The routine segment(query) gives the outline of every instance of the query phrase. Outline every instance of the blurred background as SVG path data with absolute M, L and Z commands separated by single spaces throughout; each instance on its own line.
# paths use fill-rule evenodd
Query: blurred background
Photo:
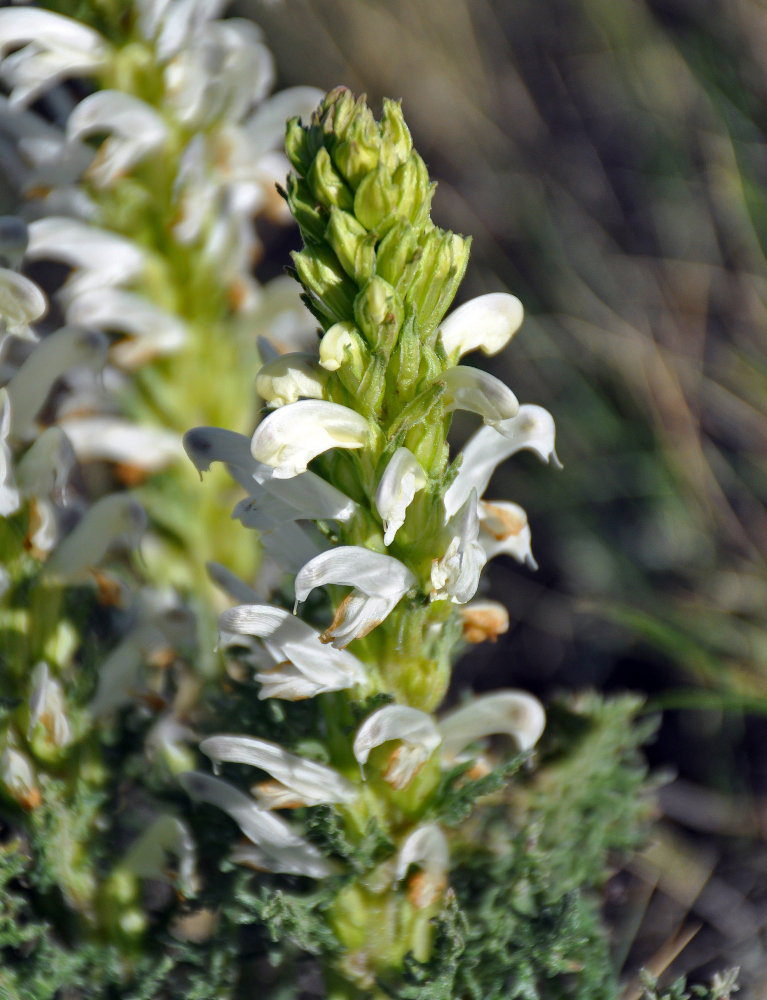
M 294 0 L 242 0 L 233 8 L 261 25 L 278 64 L 279 86 L 345 84 L 380 108 L 382 96 L 400 97 L 417 146 L 439 184 L 432 214 L 438 225 L 474 236 L 472 259 L 458 302 L 488 291 L 510 290 L 524 302 L 528 318 L 509 349 L 488 364 L 526 402 L 542 403 L 556 415 L 562 472 L 539 466 L 531 455 L 519 457 L 499 471 L 489 495 L 517 500 L 530 514 L 538 573 L 498 559 L 488 589 L 512 610 L 511 632 L 466 660 L 458 671 L 458 686 L 519 685 L 545 696 L 562 689 L 644 692 L 649 711 L 663 712 L 658 739 L 647 751 L 659 777 L 659 826 L 647 852 L 607 887 L 615 952 L 629 973 L 643 962 L 659 972 L 703 975 L 725 965 L 741 965 L 745 996 L 767 996 L 767 573 L 767 259 L 767 5 L 761 0 Z M 264 277 L 281 271 L 298 237 L 276 230 L 265 235 L 273 251 L 260 264 Z

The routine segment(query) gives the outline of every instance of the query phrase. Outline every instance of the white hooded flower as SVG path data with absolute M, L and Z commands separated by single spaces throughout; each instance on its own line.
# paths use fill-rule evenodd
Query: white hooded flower
M 354 588 L 339 606 L 331 625 L 322 635 L 323 640 L 341 648 L 354 639 L 364 637 L 385 619 L 399 601 L 416 582 L 415 577 L 405 565 L 392 557 L 371 551 L 359 546 L 340 546 L 322 553 L 305 565 L 296 576 L 295 589 L 297 602 L 303 602 L 316 587 L 328 584 L 346 585 Z
M 418 875 L 411 879 L 408 889 L 408 898 L 415 909 L 422 909 L 434 903 L 442 894 L 447 884 L 447 875 L 449 867 L 449 848 L 444 834 L 436 823 L 424 823 L 415 828 L 406 838 L 398 853 L 396 867 L 396 879 L 401 882 L 411 865 L 417 865 L 420 869 Z
M 271 669 L 260 669 L 255 678 L 261 685 L 260 698 L 276 697 L 288 700 L 299 700 L 312 697 L 320 693 L 367 685 L 364 665 L 349 652 L 323 644 L 317 632 L 298 618 L 283 609 L 267 605 L 242 605 L 225 611 L 219 618 L 219 645 L 224 647 L 242 643 L 242 636 L 259 637 L 276 666 Z
M 48 664 L 40 661 L 33 670 L 31 679 L 33 687 L 29 702 L 30 719 L 26 738 L 35 746 L 38 739 L 54 750 L 62 750 L 72 742 L 72 731 L 66 711 L 64 696 L 60 683 L 50 676 Z
M 383 544 L 390 546 L 397 532 L 404 522 L 407 509 L 417 492 L 426 485 L 427 477 L 419 462 L 407 448 L 400 447 L 395 452 L 386 467 L 379 483 L 375 499 L 376 507 L 382 519 L 385 531 Z
M 400 745 L 391 755 L 383 778 L 396 789 L 405 788 L 441 743 L 442 737 L 432 717 L 426 713 L 406 705 L 388 705 L 376 711 L 364 721 L 358 730 L 353 743 L 353 752 L 361 767 L 367 762 L 370 752 L 375 748 L 391 741 L 399 741 Z
M 318 455 L 332 448 L 358 449 L 364 446 L 372 429 L 366 419 L 355 411 L 342 405 L 322 400 L 311 399 L 298 401 L 273 412 L 259 424 L 252 439 L 251 451 L 255 459 L 274 468 L 275 478 L 290 478 L 306 470 L 309 462 Z
M 483 547 L 487 561 L 501 554 L 510 555 L 519 562 L 527 565 L 532 569 L 538 569 L 531 550 L 531 533 L 526 513 L 519 505 L 509 501 L 481 501 L 478 506 L 480 522 L 480 532 L 477 540 Z
M 164 812 L 154 820 L 132 844 L 120 862 L 120 868 L 127 870 L 139 877 L 168 880 L 169 876 L 169 856 L 177 858 L 178 868 L 178 879 L 182 891 L 193 892 L 197 887 L 195 840 L 187 824 L 177 817 Z
M 80 462 L 97 461 L 110 461 L 148 473 L 156 472 L 181 458 L 184 454 L 181 441 L 177 434 L 160 428 L 137 425 L 119 417 L 107 416 L 69 417 L 61 423 Z
M 103 142 L 87 173 L 97 188 L 108 188 L 149 155 L 161 149 L 167 138 L 167 127 L 161 116 L 150 106 L 133 95 L 113 90 L 102 90 L 92 94 L 82 100 L 73 111 L 67 122 L 67 136 L 69 140 L 78 140 L 95 133 L 110 133 L 110 138 Z
M 21 497 L 17 487 L 15 478 L 12 452 L 7 442 L 11 427 L 11 415 L 10 400 L 6 388 L 1 388 L 0 393 L 0 516 L 5 517 L 9 516 L 17 511 L 21 505 Z
M 517 398 L 503 382 L 486 372 L 466 366 L 461 365 L 447 369 L 440 378 L 445 385 L 444 401 L 447 412 L 458 409 L 470 411 L 482 416 L 485 423 L 493 425 L 515 416 L 520 408 Z
M 545 727 L 545 713 L 539 701 L 527 692 L 515 690 L 502 690 L 474 698 L 465 706 L 448 713 L 439 720 L 438 726 L 443 742 L 442 752 L 444 766 L 450 766 L 455 760 L 472 759 L 462 754 L 468 746 L 493 734 L 506 734 L 512 737 L 523 752 L 535 746 Z
M 316 356 L 302 353 L 282 354 L 274 359 L 263 364 L 256 376 L 256 391 L 267 404 L 275 408 L 296 402 L 300 398 L 323 399 L 327 373 L 320 368 Z
M 0 11 L 0 77 L 12 88 L 10 101 L 14 104 L 31 103 L 45 90 L 67 77 L 97 72 L 106 65 L 110 52 L 109 47 L 98 33 L 75 20 L 52 12 L 24 6 Z M 10 55 L 6 54 L 13 49 L 18 49 Z
M 146 528 L 147 518 L 143 508 L 130 495 L 117 493 L 106 496 L 95 502 L 86 512 L 74 529 L 62 540 L 49 559 L 46 565 L 46 572 L 54 576 L 71 579 L 80 577 L 85 571 L 97 565 L 112 546 L 118 543 L 135 548 Z
M 277 744 L 269 741 L 252 737 L 220 734 L 203 740 L 199 748 L 216 763 L 229 762 L 247 764 L 267 772 L 273 777 L 278 785 L 257 786 L 256 793 L 267 808 L 283 808 L 287 806 L 309 806 L 327 803 L 349 803 L 357 797 L 357 789 L 338 772 L 332 768 L 290 753 Z
M 42 317 L 48 308 L 44 294 L 35 283 L 14 271 L 0 266 L 0 349 L 7 335 L 11 335 L 28 340 L 37 340 L 36 336 L 31 329 L 30 325 Z
M 192 798 L 215 806 L 226 812 L 240 827 L 245 836 L 258 847 L 258 860 L 263 867 L 275 872 L 321 878 L 330 874 L 330 867 L 317 848 L 296 834 L 287 823 L 270 811 L 263 809 L 236 788 L 221 780 L 198 772 L 188 772 L 180 777 L 180 782 Z
M 444 600 L 449 599 L 458 604 L 464 604 L 473 597 L 478 587 L 481 571 L 486 561 L 485 551 L 478 540 L 480 526 L 476 494 L 473 490 L 467 500 L 448 522 L 449 541 L 445 553 L 441 558 L 433 560 L 431 571 L 431 600 Z
M 481 427 L 469 440 L 461 452 L 462 461 L 456 477 L 444 496 L 446 514 L 450 516 L 461 507 L 473 488 L 481 498 L 497 466 L 518 451 L 527 449 L 535 451 L 544 462 L 553 461 L 558 464 L 554 445 L 555 435 L 554 421 L 550 413 L 540 406 L 526 404 L 521 406 L 516 416 L 492 426 Z
M 445 351 L 450 358 L 456 361 L 466 353 L 480 349 L 487 355 L 493 355 L 503 349 L 520 326 L 524 315 L 522 304 L 515 296 L 505 293 L 491 293 L 474 298 L 451 312 L 441 324 L 439 330 Z

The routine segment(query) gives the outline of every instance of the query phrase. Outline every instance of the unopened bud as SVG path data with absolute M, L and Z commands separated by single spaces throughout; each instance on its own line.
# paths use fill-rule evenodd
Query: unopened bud
M 328 151 L 324 147 L 319 150 L 306 175 L 306 180 L 317 201 L 328 207 L 334 205 L 347 210 L 351 209 L 354 203 L 352 194 L 342 177 L 334 167 L 331 161 Z
M 31 762 L 26 756 L 12 746 L 7 745 L 0 759 L 0 785 L 12 799 L 24 809 L 30 811 L 38 807 L 42 801 L 42 797 Z
M 405 288 L 411 283 L 421 255 L 415 229 L 403 220 L 398 220 L 388 231 L 378 246 L 376 254 L 376 273 L 398 289 Z
M 357 110 L 343 140 L 336 143 L 332 150 L 332 158 L 337 167 L 354 190 L 366 175 L 373 171 L 379 162 L 381 141 L 379 131 L 370 109 L 363 103 Z
M 330 373 L 342 369 L 352 373 L 356 376 L 357 380 L 361 379 L 368 360 L 368 353 L 363 339 L 355 325 L 350 322 L 342 322 L 333 325 L 322 337 L 319 348 L 320 365 Z
M 314 124 L 308 127 L 302 126 L 300 119 L 296 117 L 287 121 L 285 141 L 285 151 L 292 165 L 302 176 L 306 176 L 314 158 L 322 145 L 322 133 L 320 128 Z
M 294 353 L 279 356 L 261 367 L 256 376 L 256 391 L 266 403 L 273 407 L 279 407 L 296 401 L 300 398 L 324 399 L 324 387 L 328 374 L 317 365 L 316 355 Z
M 427 168 L 423 160 L 416 151 L 412 151 L 408 159 L 395 170 L 392 179 L 399 192 L 397 214 L 401 217 L 409 220 L 418 227 L 422 226 L 428 218 L 435 185 L 430 182 Z
M 356 289 L 352 281 L 345 273 L 334 253 L 328 247 L 308 245 L 301 252 L 292 252 L 292 258 L 301 282 L 310 295 L 319 303 L 321 310 L 332 323 L 351 319 Z
M 381 278 L 376 276 L 369 281 L 354 300 L 354 313 L 357 324 L 362 331 L 368 343 L 374 347 L 384 347 L 389 354 L 394 347 L 398 332 L 404 317 L 404 309 L 401 299 L 392 286 Z
M 452 302 L 468 263 L 470 240 L 449 232 L 433 227 L 422 237 L 421 244 L 423 256 L 416 278 L 408 290 L 406 300 L 413 303 L 416 309 L 424 338 L 428 338 L 433 332 Z
M 342 85 L 330 91 L 325 97 L 319 110 L 324 134 L 339 141 L 343 140 L 353 120 L 358 104 L 350 90 Z
M 393 214 L 398 201 L 398 191 L 392 181 L 391 174 L 383 164 L 379 164 L 377 168 L 366 175 L 359 184 L 354 199 L 354 212 L 358 220 L 369 230 L 384 229 L 387 221 L 391 224 L 394 220 Z
M 290 210 L 297 222 L 305 239 L 309 238 L 317 242 L 323 239 L 327 218 L 316 206 L 316 202 L 306 182 L 292 174 L 288 177 L 286 197 Z
M 389 99 L 384 99 L 381 123 L 381 158 L 390 170 L 393 170 L 407 159 L 412 149 L 412 140 L 401 110 L 400 102 Z
M 330 221 L 325 232 L 326 238 L 335 252 L 344 270 L 359 286 L 371 278 L 376 268 L 375 234 L 367 232 L 363 226 L 349 213 L 332 207 Z

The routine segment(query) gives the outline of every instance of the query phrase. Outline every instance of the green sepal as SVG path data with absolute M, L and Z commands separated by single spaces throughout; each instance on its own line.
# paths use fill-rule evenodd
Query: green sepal
M 359 100 L 355 100 L 351 91 L 342 85 L 329 91 L 323 100 L 318 112 L 321 122 L 323 135 L 332 144 L 334 140 L 339 141 L 344 140 L 361 100 L 364 105 L 365 98 L 363 94 Z
M 294 174 L 290 174 L 287 180 L 287 191 L 285 195 L 290 210 L 299 225 L 304 240 L 316 243 L 323 242 L 327 216 L 319 210 L 306 182 L 299 178 Z
M 401 217 L 409 220 L 418 228 L 428 220 L 433 194 L 437 185 L 430 183 L 427 169 L 423 160 L 417 152 L 411 151 L 409 158 L 394 171 L 392 179 L 399 192 L 397 214 Z
M 401 328 L 392 362 L 392 381 L 396 388 L 397 395 L 400 400 L 409 399 L 418 380 L 421 346 L 420 339 L 415 326 L 415 316 L 412 309 L 406 309 L 406 316 Z
M 357 400 L 358 406 L 363 408 L 366 416 L 377 414 L 380 408 L 386 386 L 386 378 L 388 355 L 377 350 L 373 355 L 358 389 Z
M 396 344 L 398 333 L 404 318 L 404 307 L 400 297 L 392 286 L 382 278 L 374 276 L 365 285 L 354 300 L 354 315 L 355 321 L 371 347 L 382 349 L 388 359 Z
M 415 229 L 404 220 L 397 220 L 379 243 L 376 255 L 376 272 L 400 291 L 411 284 L 420 260 L 421 254 Z
M 383 111 L 381 121 L 381 159 L 388 166 L 390 170 L 394 170 L 400 164 L 406 161 L 412 150 L 412 141 L 410 133 L 403 116 L 400 102 L 385 98 L 383 102 Z
M 330 219 L 325 231 L 325 238 L 332 247 L 345 271 L 358 285 L 362 285 L 370 279 L 376 270 L 375 234 L 367 232 L 363 226 L 350 214 L 334 206 L 331 210 Z
M 385 230 L 387 221 L 391 225 L 394 221 L 393 213 L 399 200 L 399 193 L 392 180 L 389 170 L 380 162 L 376 169 L 370 172 L 361 180 L 354 197 L 354 214 L 364 227 L 369 230 Z
M 423 339 L 429 340 L 453 300 L 468 263 L 470 239 L 433 227 L 425 232 L 420 242 L 423 254 L 417 275 L 406 293 L 406 302 L 412 302 L 417 311 Z
M 354 302 L 356 287 L 345 273 L 333 251 L 323 245 L 308 245 L 301 251 L 293 251 L 291 255 L 300 281 L 305 289 L 320 306 L 326 317 L 333 323 L 352 319 L 354 314 Z
M 436 407 L 442 407 L 442 400 L 445 390 L 444 383 L 436 382 L 410 402 L 398 415 L 389 428 L 387 435 L 387 441 L 396 442 L 395 447 L 401 446 L 406 436 L 412 429 L 421 425 L 425 425 L 427 432 L 432 435 L 435 429 L 429 422 L 430 415 Z
M 353 207 L 354 199 L 351 191 L 346 184 L 343 178 L 334 167 L 327 149 L 322 147 L 315 157 L 306 175 L 307 184 L 318 202 L 327 207 L 335 206 L 347 210 Z
M 353 119 L 340 142 L 336 141 L 331 148 L 332 159 L 338 169 L 352 188 L 356 188 L 367 174 L 374 170 L 379 163 L 381 148 L 381 140 L 378 128 L 372 113 L 364 103 L 364 97 L 358 103 Z
M 320 129 L 315 125 L 305 128 L 297 116 L 289 120 L 286 125 L 285 148 L 286 154 L 293 167 L 303 176 L 307 174 L 314 158 L 322 145 L 322 134 Z

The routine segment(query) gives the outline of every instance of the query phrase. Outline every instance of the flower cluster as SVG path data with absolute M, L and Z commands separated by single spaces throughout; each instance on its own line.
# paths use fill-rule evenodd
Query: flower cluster
M 496 637 L 508 624 L 503 606 L 475 598 L 485 562 L 502 552 L 534 567 L 527 514 L 515 503 L 483 497 L 497 465 L 523 448 L 555 461 L 553 418 L 539 406 L 519 404 L 511 390 L 485 371 L 459 363 L 469 351 L 497 352 L 506 345 L 523 320 L 519 300 L 502 292 L 479 297 L 445 316 L 467 265 L 469 241 L 435 226 L 429 216 L 433 187 L 396 102 L 385 101 L 379 124 L 363 100 L 340 88 L 327 95 L 307 126 L 295 118 L 288 123 L 286 149 L 294 169 L 283 193 L 304 235 L 304 247 L 292 257 L 305 302 L 321 327 L 318 353 L 274 354 L 258 371 L 255 388 L 269 411 L 250 438 L 217 427 L 197 427 L 184 437 L 187 451 L 200 472 L 221 461 L 247 494 L 234 511 L 245 526 L 258 528 L 266 548 L 293 577 L 294 612 L 260 600 L 247 584 L 230 578 L 229 590 L 241 603 L 220 618 L 220 646 L 244 648 L 262 699 L 320 700 L 327 759 L 312 761 L 253 734 L 211 736 L 201 748 L 216 763 L 250 764 L 271 777 L 250 797 L 223 780 L 196 771 L 182 779 L 192 797 L 219 806 L 234 818 L 251 844 L 235 851 L 236 859 L 264 869 L 323 878 L 339 866 L 271 812 L 280 807 L 333 805 L 348 835 L 361 841 L 370 822 L 378 822 L 395 847 L 391 857 L 360 881 L 349 876 L 327 918 L 347 954 L 336 971 L 365 989 L 386 969 L 399 967 L 406 953 L 427 957 L 431 940 L 430 919 L 443 907 L 449 876 L 449 847 L 433 806 L 442 771 L 477 760 L 477 743 L 492 734 L 509 734 L 523 752 L 531 750 L 544 728 L 544 712 L 534 697 L 519 691 L 495 691 L 435 720 L 433 713 L 445 696 L 458 643 Z M 457 456 L 450 455 L 448 431 L 453 411 L 467 410 L 483 423 Z M 389 701 L 356 721 L 352 708 L 373 697 Z

